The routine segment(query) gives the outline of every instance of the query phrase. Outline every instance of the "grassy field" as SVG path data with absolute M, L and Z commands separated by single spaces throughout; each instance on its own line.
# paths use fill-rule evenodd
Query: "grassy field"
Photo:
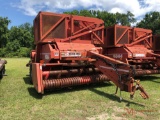
M 141 83 L 146 90 L 150 96 L 150 98 L 146 100 L 142 99 L 138 92 L 135 94 L 135 98 L 131 101 L 128 93 L 122 92 L 122 96 L 123 98 L 122 102 L 119 102 L 119 97 L 114 96 L 115 88 L 114 84 L 110 83 L 107 83 L 95 85 L 90 85 L 80 86 L 72 88 L 68 88 L 61 90 L 49 92 L 42 96 L 42 95 L 37 94 L 33 87 L 29 82 L 28 69 L 25 65 L 29 59 L 25 58 L 7 58 L 8 63 L 6 66 L 7 71 L 6 72 L 7 76 L 5 76 L 0 82 L 0 120 L 14 120 L 12 119 L 20 120 L 36 120 L 34 119 L 42 120 L 46 119 L 47 120 L 85 120 L 83 119 L 92 120 L 139 120 L 143 119 L 148 120 L 152 119 L 155 120 L 160 120 L 160 75 L 149 76 L 141 77 Z

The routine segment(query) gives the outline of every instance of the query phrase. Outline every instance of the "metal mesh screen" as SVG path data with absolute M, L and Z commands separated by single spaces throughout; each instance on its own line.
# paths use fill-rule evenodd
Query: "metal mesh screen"
M 43 35 L 54 25 L 58 22 L 58 19 L 59 21 L 61 17 L 59 16 L 43 15 L 42 16 L 42 35 Z
M 93 38 L 92 37 L 93 41 L 93 44 L 101 44 L 101 42 L 93 35 L 92 34 Z M 102 31 L 100 30 L 98 31 L 96 31 L 95 33 L 101 40 L 102 38 Z
M 95 33 L 90 32 L 90 29 L 94 29 L 98 27 L 100 21 L 96 21 L 88 19 L 86 20 L 81 17 L 75 16 L 72 17 L 72 16 L 64 14 L 53 14 L 45 12 L 40 12 L 36 19 L 34 24 L 35 28 L 34 33 L 35 31 L 35 43 L 39 42 L 37 41 L 43 42 L 55 40 L 59 40 L 65 38 L 67 39 L 68 38 L 73 35 L 72 40 L 82 40 L 87 41 L 87 42 L 92 40 L 96 43 L 99 44 L 99 42 L 98 40 L 103 38 L 102 35 L 102 30 L 96 31 L 93 32 Z M 74 22 L 72 25 L 72 21 Z M 89 31 L 88 33 L 86 32 Z
M 65 38 L 66 37 L 65 34 L 65 20 L 64 20 L 54 29 L 53 29 L 47 37 L 47 38 L 51 38 L 49 39 L 54 38 Z
M 116 41 L 120 38 L 123 33 L 125 32 L 126 28 L 118 28 L 117 26 L 116 31 Z M 122 37 L 118 43 L 116 44 L 128 44 L 128 32 L 126 32 Z
M 155 51 L 160 51 L 160 36 L 156 36 L 154 40 L 154 47 Z
M 134 36 L 135 37 L 135 41 L 138 41 L 142 39 L 142 41 L 137 43 L 139 45 L 145 45 L 145 47 L 150 48 L 150 46 L 148 44 L 149 43 L 152 46 L 152 42 L 151 41 L 153 41 L 151 40 L 152 38 L 151 37 L 147 37 L 148 36 L 151 34 L 144 30 L 144 29 L 140 29 L 140 28 L 138 28 L 135 30 L 135 35 Z M 148 41 L 148 43 L 146 41 Z M 146 37 L 147 37 L 147 38 Z M 144 39 L 145 38 L 145 39 Z
M 39 32 L 40 28 L 40 22 L 38 18 L 37 17 L 34 21 L 34 38 L 35 42 L 39 41 L 40 39 L 40 30 Z
M 128 36 L 129 40 L 128 43 L 129 41 L 128 45 L 129 44 L 133 42 L 133 33 L 129 28 L 128 32 L 129 38 Z
M 110 29 L 109 27 L 106 31 L 107 35 L 106 33 L 106 40 L 104 41 L 107 46 L 113 46 L 114 44 L 114 36 L 115 32 L 114 34 L 114 28 L 112 26 Z

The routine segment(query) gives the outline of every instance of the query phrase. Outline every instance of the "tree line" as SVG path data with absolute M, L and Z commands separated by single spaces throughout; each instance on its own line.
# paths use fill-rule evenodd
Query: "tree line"
M 34 46 L 33 26 L 29 23 L 25 23 L 19 26 L 13 26 L 9 29 L 8 30 L 8 26 L 11 21 L 6 17 L 3 17 L 5 18 L 0 17 L 0 57 L 29 57 L 30 53 Z
M 32 26 L 30 23 L 25 23 L 19 26 L 12 26 L 9 30 L 8 25 L 12 22 L 6 17 L 0 17 L 0 57 L 29 57 L 30 51 L 35 48 L 34 47 L 33 24 Z M 158 12 L 154 11 L 146 14 L 143 19 L 139 22 L 136 21 L 134 14 L 132 14 L 129 10 L 126 14 L 122 13 L 110 13 L 106 11 L 85 10 L 79 10 L 81 11 L 75 10 L 72 11 L 63 13 L 68 14 L 77 15 L 91 17 L 95 17 L 103 20 L 106 27 L 111 26 L 115 24 L 123 25 L 125 26 L 129 26 L 134 25 L 135 27 L 139 27 L 143 28 L 150 29 L 153 31 L 153 34 L 160 34 L 160 12 Z

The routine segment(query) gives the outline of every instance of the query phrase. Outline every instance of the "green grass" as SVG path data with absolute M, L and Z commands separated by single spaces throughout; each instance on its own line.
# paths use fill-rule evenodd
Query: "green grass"
M 36 93 L 33 87 L 29 82 L 28 72 L 28 68 L 25 66 L 29 59 L 25 58 L 7 58 L 8 63 L 6 66 L 7 71 L 6 72 L 7 76 L 5 76 L 0 82 L 0 119 L 3 120 L 17 119 L 22 120 L 32 120 L 37 119 L 42 120 L 46 119 L 47 120 L 59 119 L 66 120 L 82 120 L 86 119 L 93 120 L 119 120 L 123 119 L 138 120 L 145 119 L 150 120 L 148 119 L 160 120 L 160 75 L 149 76 L 141 77 L 141 83 L 150 96 L 149 100 L 143 100 L 137 91 L 133 100 L 129 100 L 129 93 L 122 92 L 123 101 L 119 103 L 119 97 L 112 95 L 115 91 L 115 86 L 111 83 L 107 83 L 95 85 L 89 85 L 79 86 L 72 88 L 49 92 L 42 96 Z

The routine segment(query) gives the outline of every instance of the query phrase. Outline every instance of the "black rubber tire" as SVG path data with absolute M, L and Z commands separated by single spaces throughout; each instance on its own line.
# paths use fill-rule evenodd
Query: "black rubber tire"
M 33 84 L 32 77 L 32 65 L 30 65 L 29 71 L 30 83 Z
M 5 65 L 0 72 L 0 79 L 2 79 L 4 74 L 5 74 Z
M 0 71 L 0 79 L 2 79 L 3 78 L 2 71 Z

